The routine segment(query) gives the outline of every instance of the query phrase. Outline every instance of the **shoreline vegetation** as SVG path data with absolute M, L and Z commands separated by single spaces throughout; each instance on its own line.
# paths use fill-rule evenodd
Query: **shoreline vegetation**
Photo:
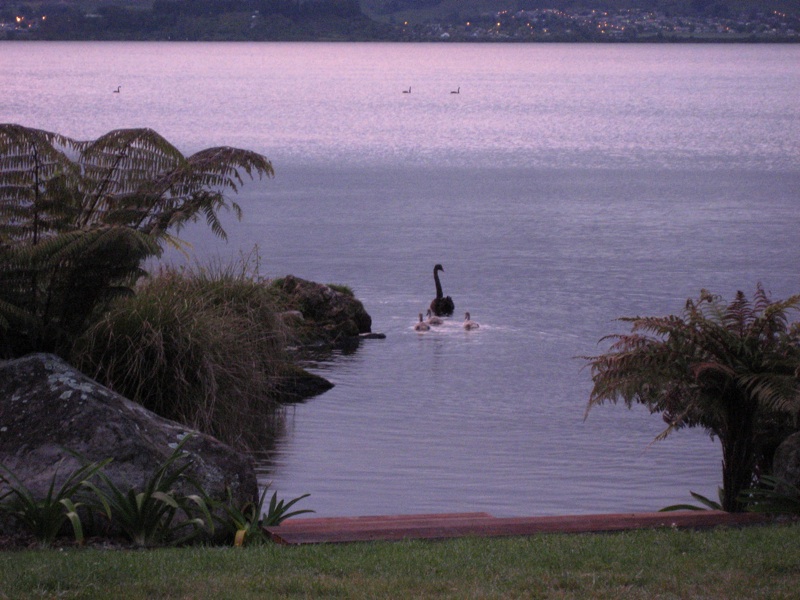
M 474 598 L 795 598 L 800 581 L 800 545 L 796 544 L 800 524 L 792 524 L 691 531 L 664 529 L 588 535 L 545 534 L 515 538 L 464 538 L 439 542 L 417 541 L 287 547 L 270 544 L 241 548 L 198 547 L 122 552 L 89 547 L 3 552 L 0 564 L 0 597 L 24 599 L 48 597 L 71 598 L 226 598 L 230 599 L 307 597 L 386 598 L 391 597 Z
M 182 225 L 203 216 L 212 233 L 226 239 L 217 211 L 231 209 L 241 218 L 241 208 L 224 193 L 236 192 L 246 177 L 272 177 L 273 169 L 267 158 L 251 151 L 226 147 L 206 149 L 187 157 L 154 130 L 121 128 L 89 142 L 14 124 L 0 125 L 0 155 L 6 159 L 0 178 L 0 358 L 16 358 L 39 352 L 56 354 L 94 380 L 155 413 L 211 435 L 231 445 L 251 449 L 268 447 L 282 421 L 279 407 L 287 401 L 300 401 L 332 387 L 329 382 L 302 369 L 310 345 L 319 351 L 359 339 L 360 334 L 371 332 L 371 318 L 349 288 L 303 281 L 289 276 L 271 281 L 260 276 L 258 248 L 231 265 L 213 264 L 181 268 L 157 265 L 165 245 L 184 247 L 176 235 Z M 154 274 L 147 276 L 146 265 L 155 263 Z
M 800 43 L 800 14 L 795 3 L 775 0 L 766 5 L 752 0 L 635 1 L 609 0 L 600 3 L 589 0 L 509 0 L 504 3 L 476 0 L 457 4 L 434 0 L 311 0 L 300 2 L 285 0 L 196 1 L 184 0 L 153 0 L 148 2 L 80 0 L 69 5 L 51 0 L 29 3 L 10 3 L 0 10 L 0 40 L 147 41 L 350 41 L 538 43 L 543 42 L 600 43 Z
M 318 284 L 287 276 L 273 281 L 260 277 L 257 248 L 237 264 L 184 267 L 162 266 L 152 275 L 144 267 L 161 257 L 165 245 L 186 246 L 171 232 L 202 215 L 213 234 L 226 238 L 217 212 L 229 208 L 241 217 L 241 208 L 224 194 L 237 191 L 244 177 L 272 177 L 272 164 L 261 154 L 230 147 L 209 148 L 187 157 L 152 129 L 115 130 L 89 143 L 11 123 L 0 126 L 0 156 L 6 159 L 0 172 L 0 359 L 30 359 L 47 354 L 88 378 L 77 399 L 48 380 L 47 389 L 32 391 L 38 408 L 51 413 L 55 404 L 86 405 L 95 382 L 158 416 L 206 434 L 240 450 L 262 450 L 272 444 L 283 423 L 281 407 L 288 400 L 299 401 L 332 387 L 329 382 L 301 368 L 307 346 L 327 350 L 371 331 L 371 318 L 347 286 Z M 268 508 L 269 521 L 263 518 L 266 489 L 258 501 L 254 474 L 251 479 L 253 498 L 234 498 L 231 485 L 224 491 L 187 480 L 198 492 L 187 494 L 174 488 L 191 461 L 181 448 L 193 436 L 180 434 L 176 450 L 151 473 L 141 489 L 102 471 L 115 458 L 116 446 L 101 457 L 86 459 L 65 443 L 65 451 L 82 464 L 65 477 L 46 452 L 43 459 L 28 447 L 35 424 L 23 425 L 26 411 L 13 403 L 29 401 L 16 393 L 40 373 L 34 369 L 2 380 L 13 387 L 3 390 L 0 417 L 4 456 L 20 455 L 53 471 L 43 493 L 25 466 L 0 462 L 0 546 L 27 544 L 13 534 L 17 524 L 43 545 L 49 545 L 71 524 L 76 542 L 84 542 L 84 528 L 114 541 L 119 529 L 136 547 L 235 537 L 239 543 L 262 525 L 292 516 L 288 509 L 306 494 L 286 502 L 273 495 Z M 52 429 L 43 431 L 44 446 L 58 446 L 58 432 L 77 429 L 64 414 Z M 121 436 L 146 438 L 157 427 L 144 423 Z M 91 439 L 112 415 L 87 420 Z M 253 470 L 230 462 L 221 469 Z M 55 387 L 61 392 L 56 400 L 46 394 Z
M 311 362 L 327 357 L 335 350 L 357 348 L 362 334 L 370 332 L 371 318 L 347 286 L 319 284 L 290 276 L 266 280 L 253 270 L 258 259 L 255 249 L 249 256 L 242 256 L 239 263 L 186 267 L 160 266 L 155 273 L 139 282 L 134 295 L 119 297 L 76 341 L 70 361 L 91 378 L 165 418 L 185 424 L 233 446 L 250 451 L 262 451 L 271 447 L 283 424 L 283 406 L 304 401 L 333 388 L 332 382 L 303 368 Z

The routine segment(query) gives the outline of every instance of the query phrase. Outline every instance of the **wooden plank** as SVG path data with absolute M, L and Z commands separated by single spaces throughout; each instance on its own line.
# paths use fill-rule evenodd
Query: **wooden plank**
M 491 518 L 490 514 L 483 512 L 475 512 L 471 513 L 419 514 L 398 515 L 392 516 L 383 515 L 350 517 L 296 518 L 286 520 L 278 527 L 280 531 L 290 530 L 295 531 L 306 531 L 338 529 L 365 529 L 384 526 L 388 523 L 398 526 L 406 526 L 411 527 L 437 523 L 452 523 L 458 521 Z
M 470 513 L 446 515 L 409 515 L 374 517 L 301 519 L 266 529 L 274 541 L 285 544 L 334 543 L 365 541 L 417 539 L 443 539 L 468 536 L 491 537 L 529 535 L 541 533 L 576 533 L 599 532 L 665 527 L 686 528 L 704 528 L 722 525 L 735 526 L 765 522 L 768 518 L 754 513 L 726 513 L 719 511 L 682 511 L 665 513 L 636 513 L 543 517 L 524 517 L 496 518 L 484 513 Z
M 304 540 L 302 543 L 310 543 L 306 540 L 335 541 L 343 541 L 363 539 L 380 539 L 385 535 L 390 539 L 401 539 L 406 536 L 401 532 L 414 532 L 433 527 L 451 527 L 457 524 L 478 526 L 486 520 L 493 518 L 487 512 L 473 513 L 425 514 L 386 516 L 319 518 L 289 519 L 279 526 L 266 528 L 267 532 L 273 540 L 283 543 L 297 543 L 289 540 Z

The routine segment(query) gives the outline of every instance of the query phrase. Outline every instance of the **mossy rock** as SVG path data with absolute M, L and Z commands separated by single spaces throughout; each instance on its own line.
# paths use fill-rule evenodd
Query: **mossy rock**
M 300 343 L 308 345 L 323 343 L 334 345 L 345 343 L 349 339 L 371 332 L 372 319 L 350 289 L 343 286 L 329 285 L 312 282 L 290 275 L 273 281 L 271 285 L 279 294 L 280 302 L 287 311 L 297 311 L 302 315 L 302 319 L 292 319 L 290 325 Z

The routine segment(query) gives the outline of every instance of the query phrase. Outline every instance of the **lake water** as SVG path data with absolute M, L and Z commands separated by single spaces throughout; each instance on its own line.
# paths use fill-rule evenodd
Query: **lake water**
M 262 475 L 285 498 L 311 492 L 302 505 L 323 516 L 483 510 L 499 516 L 652 510 L 689 499 L 689 489 L 714 497 L 721 478 L 719 444 L 700 431 L 685 431 L 651 445 L 664 424 L 642 408 L 600 407 L 583 419 L 591 381 L 578 356 L 603 352 L 602 335 L 623 331 L 617 316 L 675 314 L 704 287 L 729 299 L 739 288 L 751 294 L 759 280 L 778 299 L 797 292 L 800 257 L 800 47 L 768 45 L 586 45 L 43 43 L 0 43 L 0 119 L 89 139 L 116 128 L 148 126 L 188 153 L 210 146 L 231 145 L 261 151 L 275 163 L 276 179 L 246 184 L 238 198 L 245 210 L 244 222 L 228 221 L 229 242 L 224 244 L 199 227 L 184 232 L 200 258 L 236 256 L 258 246 L 264 276 L 286 275 L 349 285 L 373 316 L 373 329 L 387 335 L 313 367 L 337 385 L 330 391 L 288 411 L 285 430 Z M 455 299 L 456 316 L 442 328 L 420 335 L 411 328 L 434 294 L 432 267 L 442 262 L 444 291 Z M 458 323 L 467 309 L 482 327 L 467 334 Z

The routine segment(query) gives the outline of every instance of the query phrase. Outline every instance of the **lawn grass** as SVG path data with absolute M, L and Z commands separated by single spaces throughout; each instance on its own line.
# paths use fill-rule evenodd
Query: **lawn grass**
M 703 531 L 655 530 L 605 534 L 552 534 L 515 538 L 468 538 L 437 542 L 419 541 L 285 547 L 271 544 L 241 549 L 196 547 L 139 551 L 83 549 L 0 552 L 0 598 L 176 598 L 209 599 L 288 598 L 684 598 L 796 598 L 800 583 L 800 524 Z

